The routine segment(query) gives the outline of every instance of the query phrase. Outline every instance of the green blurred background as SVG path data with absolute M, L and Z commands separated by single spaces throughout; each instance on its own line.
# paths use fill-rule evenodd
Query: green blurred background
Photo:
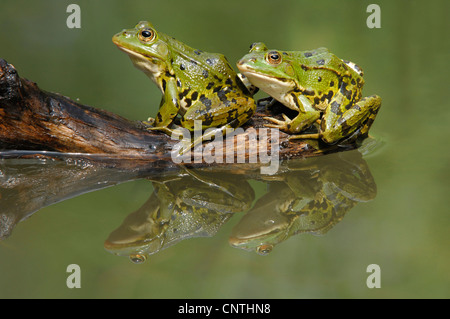
M 133 67 L 127 56 L 115 48 L 111 41 L 112 35 L 143 20 L 150 20 L 157 29 L 201 50 L 224 53 L 230 61 L 236 61 L 245 54 L 252 42 L 263 41 L 271 48 L 287 50 L 304 50 L 325 46 L 340 57 L 355 62 L 364 69 L 366 83 L 363 95 L 379 94 L 384 100 L 371 132 L 384 142 L 384 147 L 366 159 L 377 184 L 378 194 L 374 201 L 356 205 L 337 226 L 324 236 L 298 235 L 281 244 L 267 257 L 229 247 L 227 239 L 236 217 L 225 225 L 215 237 L 188 240 L 152 256 L 143 265 L 134 265 L 126 258 L 114 256 L 104 250 L 103 242 L 130 212 L 138 208 L 148 197 L 152 189 L 150 183 L 141 180 L 91 193 L 47 207 L 17 226 L 11 237 L 0 243 L 0 298 L 120 298 L 428 298 L 450 298 L 449 209 L 449 121 L 448 82 L 450 51 L 448 38 L 450 5 L 447 0 L 413 1 L 318 0 L 314 1 L 174 1 L 75 1 L 81 8 L 81 29 L 66 28 L 67 6 L 74 1 L 33 1 L 2 0 L 0 7 L 0 57 L 14 65 L 21 76 L 36 82 L 42 89 L 60 93 L 88 105 L 109 110 L 130 119 L 141 120 L 155 114 L 161 94 L 145 75 Z M 82 289 L 66 288 L 66 266 L 72 263 L 80 264 L 82 272 Z M 367 6 L 376 2 L 381 8 L 381 29 L 370 29 L 366 26 Z M 373 263 L 381 265 L 381 289 L 368 289 L 366 267 Z

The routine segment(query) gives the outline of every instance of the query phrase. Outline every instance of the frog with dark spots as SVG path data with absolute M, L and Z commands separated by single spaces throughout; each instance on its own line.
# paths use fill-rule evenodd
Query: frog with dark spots
M 131 60 L 136 67 L 146 73 L 160 89 L 163 94 L 161 105 L 156 119 L 148 119 L 149 130 L 160 130 L 170 135 L 174 133 L 173 126 L 176 117 L 180 118 L 179 124 L 190 131 L 194 131 L 194 121 L 202 121 L 202 130 L 215 127 L 215 130 L 209 130 L 208 136 L 204 135 L 193 141 L 189 148 L 199 144 L 204 140 L 212 137 L 219 133 L 225 134 L 227 128 L 242 126 L 254 113 L 256 105 L 251 93 L 237 75 L 223 54 L 209 53 L 194 49 L 177 40 L 158 31 L 148 22 L 137 23 L 136 28 L 124 30 L 113 37 L 113 42 L 123 51 L 128 54 Z M 234 118 L 230 118 L 229 110 L 233 110 Z M 186 152 L 187 148 L 183 148 L 180 153 Z
M 289 138 L 307 138 L 320 139 L 329 144 L 352 141 L 356 138 L 366 136 L 372 124 L 381 105 L 381 97 L 373 95 L 362 99 L 362 88 L 364 83 L 362 70 L 354 63 L 340 59 L 325 48 L 306 51 L 287 51 L 269 50 L 264 43 L 256 43 L 251 46 L 250 52 L 238 62 L 238 68 L 250 82 L 290 109 L 299 113 L 292 119 L 283 114 L 283 120 L 270 117 L 265 118 L 273 123 L 265 126 L 277 128 L 293 135 Z M 316 124 L 318 125 L 318 133 L 295 135 Z

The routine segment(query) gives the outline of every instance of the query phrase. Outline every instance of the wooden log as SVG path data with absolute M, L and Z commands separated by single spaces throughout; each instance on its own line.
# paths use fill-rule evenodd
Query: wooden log
M 14 66 L 0 59 L 0 148 L 2 156 L 6 156 L 5 150 L 53 151 L 64 153 L 107 154 L 117 159 L 133 158 L 163 166 L 168 165 L 171 159 L 170 152 L 178 141 L 161 132 L 148 131 L 143 123 L 138 121 L 132 121 L 107 111 L 80 104 L 62 95 L 41 90 L 36 83 L 20 78 Z M 280 159 L 287 159 L 295 157 L 310 157 L 343 150 L 343 148 L 335 145 L 323 145 L 317 141 L 307 140 L 297 140 L 289 141 L 287 134 L 280 132 L 277 151 Z M 236 146 L 233 151 L 235 156 L 242 150 L 246 161 L 253 156 L 254 149 L 250 148 L 248 139 L 245 143 L 236 143 L 240 135 L 247 134 L 249 128 L 262 128 L 266 122 L 263 116 L 275 116 L 263 106 L 259 106 L 253 118 L 243 126 L 244 133 L 234 135 Z M 352 149 L 357 145 L 349 145 L 344 149 Z M 203 161 L 200 165 L 216 165 L 213 163 L 207 164 Z M 223 143 L 224 155 L 226 143 Z

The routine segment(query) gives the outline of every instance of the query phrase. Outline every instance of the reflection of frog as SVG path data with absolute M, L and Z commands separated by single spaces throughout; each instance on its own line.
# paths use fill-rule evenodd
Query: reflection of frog
M 124 30 L 113 37 L 113 42 L 123 51 L 127 53 L 136 67 L 146 73 L 162 91 L 163 95 L 159 111 L 155 119 L 149 120 L 154 126 L 147 129 L 160 130 L 172 135 L 170 127 L 178 115 L 182 116 L 180 122 L 181 126 L 191 131 L 194 131 L 194 121 L 198 120 L 202 121 L 202 129 L 217 127 L 217 129 L 209 132 L 207 137 L 213 137 L 217 133 L 225 133 L 226 128 L 236 128 L 245 123 L 254 113 L 256 106 L 251 94 L 223 55 L 215 53 L 209 53 L 194 49 L 154 29 L 150 23 L 145 21 L 140 23 L 133 29 Z M 201 137 L 193 143 L 194 147 L 201 142 Z
M 320 124 L 319 133 L 298 135 L 290 138 L 319 138 L 330 144 L 360 136 L 366 136 L 381 105 L 381 98 L 375 95 L 363 98 L 361 93 L 364 82 L 362 70 L 354 63 L 342 60 L 324 48 L 307 51 L 286 51 L 270 50 L 262 43 L 254 43 L 249 53 L 238 62 L 238 68 L 248 79 L 252 84 L 261 89 L 278 101 L 296 112 L 295 118 L 291 119 L 283 114 L 284 121 L 269 117 L 267 119 L 274 123 L 266 126 L 278 128 L 290 134 L 298 134 L 317 122 Z
M 240 221 L 234 228 L 229 240 L 232 246 L 248 250 L 255 250 L 260 254 L 268 254 L 275 245 L 298 233 L 324 234 L 343 218 L 346 212 L 359 202 L 367 201 L 373 199 L 376 193 L 376 187 L 369 170 L 357 151 L 328 155 L 321 158 L 298 162 L 299 167 L 291 167 L 288 173 L 277 176 L 279 181 L 271 182 L 268 193 L 259 199 L 255 205 Z
M 139 209 L 127 217 L 119 228 L 112 232 L 105 243 L 105 248 L 115 254 L 129 256 L 132 261 L 136 263 L 145 261 L 146 257 L 185 239 L 194 237 L 213 236 L 224 223 L 231 217 L 233 213 L 247 210 L 254 199 L 254 191 L 247 182 L 238 177 L 226 176 L 215 173 L 213 177 L 205 174 L 188 171 L 188 174 L 165 180 L 153 181 L 154 191 L 148 201 Z

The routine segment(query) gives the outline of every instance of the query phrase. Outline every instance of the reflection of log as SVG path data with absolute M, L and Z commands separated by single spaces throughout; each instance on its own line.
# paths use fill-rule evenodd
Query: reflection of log
M 106 111 L 79 104 L 66 97 L 57 94 L 41 91 L 35 83 L 19 77 L 15 68 L 4 60 L 0 60 L 0 149 L 7 150 L 39 150 L 101 154 L 113 154 L 119 157 L 125 156 L 144 157 L 158 165 L 165 166 L 170 156 L 170 151 L 177 142 L 163 133 L 147 131 L 142 123 L 131 121 Z M 342 150 L 334 145 L 319 149 L 306 141 L 300 140 L 289 142 L 286 134 L 280 133 L 280 146 L 279 155 L 281 159 L 296 157 L 308 157 Z M 251 127 L 262 127 L 264 123 L 263 116 L 268 115 L 262 107 L 246 125 L 244 129 Z M 245 155 L 246 160 L 251 155 L 247 145 Z
M 259 174 L 245 164 L 238 164 L 220 167 L 216 166 L 190 170 L 178 167 L 178 171 L 174 169 L 154 170 L 152 165 L 137 165 L 135 160 L 118 160 L 121 169 L 113 169 L 104 166 L 102 161 L 89 160 L 90 156 L 81 159 L 71 154 L 51 152 L 52 160 L 47 160 L 47 153 L 43 158 L 27 160 L 6 159 L 4 155 L 0 160 L 0 241 L 10 236 L 16 225 L 42 208 L 61 201 L 117 184 L 144 178 L 150 179 L 153 183 L 153 192 L 148 202 L 124 221 L 117 231 L 113 232 L 105 244 L 108 250 L 120 255 L 141 252 L 152 254 L 181 240 L 200 235 L 212 236 L 232 214 L 249 210 L 254 202 L 255 194 L 249 180 L 255 180 L 266 184 L 267 193 L 263 194 L 235 227 L 230 238 L 230 243 L 237 248 L 255 249 L 263 243 L 264 251 L 298 233 L 324 233 L 340 221 L 346 213 L 358 202 L 372 201 L 376 194 L 376 186 L 368 166 L 358 150 L 318 157 L 282 161 L 277 174 L 270 176 Z
M 32 159 L 23 161 L 7 160 L 0 161 L 0 241 L 8 237 L 17 223 L 27 218 L 40 209 L 50 205 L 85 193 L 94 191 L 124 182 L 136 179 L 138 172 L 127 170 L 119 170 L 104 168 L 79 162 L 68 163 L 68 161 L 58 160 Z

